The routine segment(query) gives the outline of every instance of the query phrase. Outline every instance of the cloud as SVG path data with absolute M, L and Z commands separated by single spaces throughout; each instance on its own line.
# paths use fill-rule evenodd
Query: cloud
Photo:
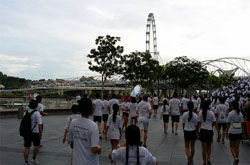
M 12 74 L 17 74 L 37 79 L 46 77 L 47 78 L 66 77 L 97 74 L 88 70 L 87 59 L 84 57 L 91 49 L 97 47 L 94 43 L 97 36 L 109 34 L 121 37 L 120 45 L 124 45 L 124 55 L 136 50 L 141 51 L 145 51 L 146 23 L 148 13 L 153 12 L 156 20 L 157 41 L 161 62 L 164 63 L 178 56 L 185 55 L 192 58 L 201 59 L 213 58 L 229 56 L 236 56 L 249 57 L 250 47 L 249 48 L 250 38 L 250 23 L 248 20 L 250 16 L 250 1 L 248 0 L 182 0 L 114 0 L 107 0 L 103 1 L 97 0 L 76 0 L 72 1 L 66 0 L 38 0 L 34 1 L 26 0 L 9 0 L 0 4 L 0 43 L 1 47 L 0 52 L 0 69 Z
M 14 56 L 7 55 L 3 54 L 0 54 L 0 61 L 1 65 L 0 66 L 0 70 L 7 74 L 14 75 L 16 75 L 23 71 L 25 71 L 38 68 L 39 64 L 29 64 L 30 62 L 28 58 L 22 58 Z

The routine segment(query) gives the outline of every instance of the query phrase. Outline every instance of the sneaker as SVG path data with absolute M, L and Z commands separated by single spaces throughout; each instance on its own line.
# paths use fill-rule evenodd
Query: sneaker
M 36 159 L 32 159 L 31 162 L 32 165 L 39 165 L 37 160 Z
M 208 158 L 207 163 L 207 165 L 211 165 L 211 162 Z
M 235 165 L 238 165 L 239 161 L 239 159 L 237 157 L 235 160 Z
M 177 131 L 176 133 L 175 131 L 175 135 L 178 135 Z
M 222 140 L 222 144 L 224 144 L 225 143 L 223 138 Z
M 220 138 L 217 138 L 217 142 L 220 142 Z
M 172 130 L 172 133 L 174 133 L 174 130 Z
M 32 165 L 28 162 L 25 162 L 24 165 Z

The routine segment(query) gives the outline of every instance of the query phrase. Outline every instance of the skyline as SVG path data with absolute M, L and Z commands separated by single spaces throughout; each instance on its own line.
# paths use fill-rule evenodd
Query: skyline
M 73 1 L 65 0 L 9 0 L 7 1 L 1 0 L 0 7 L 0 71 L 8 75 L 22 77 L 29 79 L 69 78 L 94 75 L 98 74 L 88 70 L 87 55 L 91 49 L 96 47 L 94 43 L 96 38 L 100 35 L 106 35 L 108 34 L 121 37 L 120 45 L 124 46 L 124 55 L 134 51 L 145 51 L 146 27 L 146 21 L 149 13 L 154 13 L 156 24 L 156 31 L 158 46 L 158 50 L 160 54 L 160 62 L 165 63 L 173 59 L 178 56 L 185 56 L 199 60 L 215 59 L 221 57 L 239 57 L 250 58 L 250 49 L 249 45 L 250 41 L 250 24 L 248 20 L 250 16 L 250 2 L 247 0 L 223 0 L 219 1 L 213 0 L 192 0 L 188 1 L 182 0 L 155 0 L 157 1 L 141 0 L 136 1 L 128 0 L 126 1 L 122 0 L 118 2 L 114 0 L 101 1 L 93 0 L 91 2 L 84 0 L 77 0 Z

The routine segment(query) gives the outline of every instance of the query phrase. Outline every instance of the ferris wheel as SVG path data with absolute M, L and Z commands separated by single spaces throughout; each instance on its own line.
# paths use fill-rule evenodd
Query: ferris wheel
M 152 54 L 153 54 L 153 58 L 158 61 L 159 56 L 159 52 L 157 50 L 157 42 L 156 31 L 156 27 L 155 22 L 154 15 L 153 13 L 149 13 L 147 20 L 146 31 L 146 52 Z M 153 46 L 152 50 L 150 47 L 151 39 L 152 38 L 153 42 Z M 153 36 L 150 35 L 151 31 L 152 29 Z

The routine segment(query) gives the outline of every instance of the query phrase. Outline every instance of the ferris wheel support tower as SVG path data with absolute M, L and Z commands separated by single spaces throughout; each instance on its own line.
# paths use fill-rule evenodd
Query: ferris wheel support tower
M 152 54 L 153 54 L 154 59 L 158 61 L 159 56 L 159 52 L 157 50 L 157 42 L 156 31 L 156 27 L 155 22 L 154 15 L 153 13 L 149 13 L 147 21 L 146 30 L 146 52 Z M 151 39 L 150 34 L 152 28 L 153 37 L 152 35 L 153 43 L 153 52 L 150 48 Z

